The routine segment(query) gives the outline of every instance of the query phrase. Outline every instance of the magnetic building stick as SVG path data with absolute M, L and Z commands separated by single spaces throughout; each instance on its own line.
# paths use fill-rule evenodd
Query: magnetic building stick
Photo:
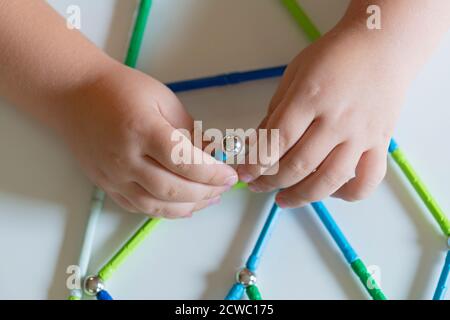
M 105 193 L 99 189 L 96 188 L 91 201 L 91 206 L 89 215 L 82 244 L 81 251 L 78 263 L 79 268 L 80 272 L 79 275 L 80 279 L 84 279 L 86 277 L 87 273 L 92 250 L 93 243 L 94 241 L 97 223 L 102 210 L 105 196 Z M 68 300 L 78 300 L 82 299 L 83 295 L 83 290 L 80 288 L 71 290 Z
M 447 217 L 434 198 L 431 193 L 423 182 L 406 157 L 405 153 L 401 150 L 399 146 L 394 139 L 392 139 L 389 148 L 389 152 L 391 156 L 404 174 L 410 183 L 432 215 L 434 219 L 438 224 L 445 236 L 450 237 L 450 221 Z
M 214 87 L 223 86 L 258 80 L 277 77 L 281 77 L 286 69 L 286 64 L 281 66 L 278 66 L 269 68 L 259 69 L 249 71 L 237 72 L 201 78 L 189 80 L 180 81 L 167 84 L 170 89 L 175 92 L 181 92 Z
M 435 293 L 434 292 L 433 300 L 444 300 L 446 292 L 447 292 L 449 280 L 450 278 L 450 249 L 447 253 L 446 259 L 442 270 L 441 273 Z M 449 246 L 450 244 L 450 238 L 449 240 Z
M 152 0 L 141 0 L 140 3 L 131 37 L 128 50 L 124 64 L 132 68 L 136 68 L 137 63 L 140 53 L 145 32 L 149 16 L 153 2 Z
M 247 273 L 256 277 L 255 274 L 259 265 L 262 255 L 272 234 L 279 216 L 281 209 L 276 203 L 274 203 L 260 233 L 253 249 L 246 263 L 246 268 L 241 270 L 237 276 L 237 280 L 228 293 L 225 299 L 228 300 L 241 300 L 245 292 L 250 293 L 249 297 L 257 298 L 261 299 L 261 295 L 253 282 L 240 281 L 240 275 L 243 273 Z
M 99 277 L 104 281 L 109 280 L 112 275 L 117 269 L 126 259 L 142 242 L 155 228 L 161 221 L 161 219 L 155 218 L 149 218 L 118 251 L 101 269 L 98 273 Z
M 356 252 L 350 244 L 324 204 L 323 202 L 317 202 L 311 204 L 322 222 L 335 242 L 348 263 L 361 282 L 368 293 L 375 300 L 386 300 L 386 297 L 360 258 Z

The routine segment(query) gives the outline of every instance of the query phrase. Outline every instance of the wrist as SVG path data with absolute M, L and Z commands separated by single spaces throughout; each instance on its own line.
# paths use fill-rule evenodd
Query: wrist
M 96 102 L 95 99 L 100 99 L 105 95 L 111 94 L 115 90 L 108 88 L 108 92 L 104 92 L 107 83 L 114 73 L 120 72 L 123 65 L 111 58 L 105 55 L 104 58 L 98 60 L 95 67 L 84 73 L 82 77 L 78 78 L 73 84 L 66 89 L 53 95 L 50 100 L 51 111 L 48 113 L 52 115 L 49 121 L 49 126 L 56 130 L 61 136 L 66 136 L 77 130 L 77 126 L 76 122 L 83 110 L 94 107 Z
M 330 35 L 345 46 L 347 51 L 352 51 L 359 58 L 361 63 L 368 64 L 367 69 L 373 72 L 382 73 L 384 78 L 398 83 L 404 86 L 408 86 L 422 66 L 425 61 L 423 54 L 414 50 L 409 40 L 383 29 L 379 30 L 372 30 L 367 27 L 365 19 L 352 19 L 346 16 L 339 22 L 337 26 L 330 31 Z
M 378 55 L 388 63 L 392 64 L 393 69 L 403 73 L 408 78 L 412 79 L 426 62 L 429 58 L 450 26 L 448 22 L 448 12 L 443 16 L 436 12 L 443 3 L 430 5 L 426 0 L 412 4 L 408 1 L 403 0 L 395 1 L 390 1 L 377 0 L 373 1 L 353 0 L 345 14 L 336 27 L 337 31 L 346 34 L 352 34 L 362 44 L 370 47 L 374 55 Z M 371 5 L 378 7 L 378 12 L 368 10 Z M 446 4 L 442 9 L 449 8 L 450 4 Z M 377 19 L 378 24 L 372 22 Z M 426 14 L 431 10 L 431 14 Z

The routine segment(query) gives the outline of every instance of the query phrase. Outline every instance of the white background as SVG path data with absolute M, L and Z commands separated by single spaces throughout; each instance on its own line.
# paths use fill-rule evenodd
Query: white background
M 0 102 L 0 299 L 64 299 L 67 294 L 65 283 L 67 266 L 76 263 L 88 210 L 92 187 L 60 140 L 46 129 L 4 102 Z M 277 0 L 156 0 L 146 36 L 139 68 L 164 82 L 213 74 L 286 64 L 307 44 L 307 40 Z M 223 299 L 233 281 L 235 271 L 244 263 L 264 219 L 271 199 L 267 196 L 240 191 L 226 194 L 221 205 L 203 211 L 190 220 L 164 222 L 119 270 L 108 284 L 109 291 L 116 299 Z M 428 299 L 432 296 L 443 260 L 446 240 L 392 164 L 386 180 L 372 197 L 362 202 L 350 204 L 335 200 L 326 201 L 343 230 L 366 264 L 378 266 L 381 271 L 383 289 L 391 299 Z M 365 299 L 366 295 L 313 212 L 304 209 L 284 212 L 259 270 L 259 284 L 265 298 L 284 299 Z M 445 210 L 450 208 L 447 192 L 450 179 L 449 119 L 450 115 L 450 34 L 412 86 L 397 130 L 396 137 Z M 181 98 L 196 119 L 205 121 L 205 126 L 224 128 L 255 126 L 261 119 L 278 80 L 266 80 L 242 85 L 181 94 Z M 123 59 L 136 2 L 131 0 L 51 0 L 52 4 L 63 14 L 70 3 L 80 5 L 82 12 L 82 31 L 93 41 L 117 59 Z M 108 200 L 100 221 L 91 268 L 94 273 L 144 219 L 125 213 Z M 301 0 L 302 3 L 323 32 L 332 27 L 345 10 L 347 0 Z

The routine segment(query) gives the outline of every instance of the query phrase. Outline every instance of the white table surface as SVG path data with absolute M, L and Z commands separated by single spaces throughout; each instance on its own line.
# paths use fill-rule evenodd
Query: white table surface
M 65 267 L 76 262 L 90 201 L 92 186 L 60 140 L 33 120 L 21 114 L 4 102 L 0 102 L 0 299 L 62 299 L 67 296 Z M 139 68 L 165 82 L 232 71 L 287 64 L 308 42 L 277 0 L 156 0 L 146 36 Z M 227 194 L 221 205 L 203 211 L 190 220 L 164 222 L 119 270 L 108 284 L 109 292 L 118 299 L 222 299 L 232 283 L 235 271 L 243 264 L 265 218 L 270 197 L 241 191 Z M 392 164 L 386 179 L 374 195 L 362 202 L 351 204 L 336 200 L 326 201 L 343 230 L 366 264 L 380 267 L 382 288 L 391 299 L 430 299 L 433 293 L 444 257 L 445 242 L 436 226 Z M 259 283 L 265 299 L 365 299 L 366 295 L 313 212 L 305 209 L 288 211 L 283 214 L 265 255 L 259 273 Z M 444 209 L 450 209 L 450 198 L 447 193 L 450 176 L 450 125 L 450 34 L 412 86 L 396 134 L 398 140 Z M 181 98 L 196 119 L 205 121 L 205 126 L 226 128 L 255 126 L 262 116 L 278 80 L 265 80 L 258 82 L 181 94 Z M 131 0 L 51 0 L 52 4 L 63 14 L 70 3 L 80 5 L 82 12 L 82 30 L 89 38 L 116 58 L 122 60 L 136 3 Z M 142 221 L 143 217 L 125 213 L 108 200 L 98 228 L 91 268 L 94 273 Z M 347 0 L 301 0 L 322 31 L 328 30 L 342 14 Z

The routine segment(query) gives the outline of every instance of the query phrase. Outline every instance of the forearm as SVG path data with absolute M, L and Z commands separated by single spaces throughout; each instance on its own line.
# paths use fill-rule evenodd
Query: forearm
M 382 49 L 391 56 L 391 61 L 396 62 L 400 65 L 405 64 L 411 73 L 415 72 L 429 57 L 439 43 L 443 36 L 450 28 L 450 1 L 446 0 L 364 0 L 352 0 L 346 14 L 340 23 L 338 27 L 353 31 L 360 37 L 364 37 L 369 42 L 375 43 L 376 47 L 373 54 L 383 55 Z M 367 22 L 370 14 L 366 11 L 370 5 L 378 5 L 381 11 L 381 30 L 372 30 L 367 27 Z
M 65 22 L 45 1 L 37 0 L 0 0 L 0 95 L 4 96 L 14 104 L 52 126 L 57 126 L 58 117 L 64 108 L 64 101 L 81 87 L 85 86 L 96 80 L 112 61 L 77 31 L 68 29 Z

